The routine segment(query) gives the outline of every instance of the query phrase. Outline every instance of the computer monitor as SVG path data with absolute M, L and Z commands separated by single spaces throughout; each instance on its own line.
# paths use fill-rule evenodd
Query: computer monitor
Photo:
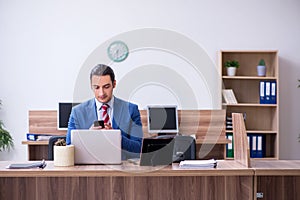
M 148 105 L 147 108 L 148 129 L 149 134 L 150 133 L 173 133 L 177 134 L 179 129 L 178 126 L 178 117 L 177 106 L 175 105 Z
M 58 130 L 67 130 L 68 127 L 68 123 L 71 111 L 73 106 L 77 105 L 80 103 L 66 102 L 60 102 L 58 103 L 57 120 L 57 126 Z

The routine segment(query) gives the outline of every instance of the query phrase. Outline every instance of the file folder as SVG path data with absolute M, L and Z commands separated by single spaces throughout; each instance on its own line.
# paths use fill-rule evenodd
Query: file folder
M 257 150 L 256 157 L 258 158 L 262 158 L 263 156 L 263 136 L 259 135 L 255 136 L 257 137 Z
M 277 102 L 276 87 L 276 81 L 272 81 L 271 84 L 271 98 L 270 103 L 272 104 L 276 104 Z
M 261 158 L 265 157 L 265 135 L 261 134 L 251 134 L 250 137 L 250 147 L 251 145 L 250 152 L 250 157 L 253 158 Z
M 257 156 L 257 142 L 256 138 L 257 140 L 256 136 L 252 136 L 252 145 L 251 150 L 252 154 L 252 158 L 256 158 Z
M 265 82 L 264 81 L 260 81 L 260 91 L 259 89 L 260 95 L 260 104 L 265 104 Z
M 225 155 L 229 158 L 233 158 L 234 156 L 233 141 L 233 134 L 230 134 L 230 133 L 226 135 L 227 139 L 231 140 L 231 143 L 228 143 L 226 146 L 227 151 L 226 152 L 227 155 Z
M 265 102 L 266 104 L 270 104 L 271 102 L 271 82 L 270 81 L 266 81 L 265 84 Z

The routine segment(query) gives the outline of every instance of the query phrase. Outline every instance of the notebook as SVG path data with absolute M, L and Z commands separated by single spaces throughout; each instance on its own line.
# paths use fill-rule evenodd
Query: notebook
M 73 144 L 75 148 L 74 156 L 74 163 L 77 164 L 121 164 L 121 130 L 108 130 L 102 129 L 104 130 L 71 130 L 71 144 Z

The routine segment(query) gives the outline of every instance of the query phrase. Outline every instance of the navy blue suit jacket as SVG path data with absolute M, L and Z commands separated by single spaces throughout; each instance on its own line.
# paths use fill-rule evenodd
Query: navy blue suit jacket
M 112 128 L 121 130 L 122 138 L 122 158 L 125 159 L 135 157 L 139 157 L 141 149 L 142 138 L 143 136 L 142 125 L 139 111 L 137 105 L 114 97 Z M 66 140 L 67 144 L 71 144 L 71 129 L 88 129 L 91 127 L 95 120 L 98 120 L 95 99 L 93 98 L 74 107 L 73 108 L 70 115 Z

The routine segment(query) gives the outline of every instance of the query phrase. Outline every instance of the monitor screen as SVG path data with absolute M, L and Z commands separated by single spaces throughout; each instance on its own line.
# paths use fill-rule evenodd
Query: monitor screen
M 155 105 L 157 106 L 147 106 L 148 129 L 149 134 L 150 133 L 178 133 L 178 119 L 177 106 L 159 106 Z
M 59 102 L 58 106 L 57 119 L 57 125 L 58 130 L 67 130 L 68 126 L 68 123 L 71 111 L 73 106 L 77 105 L 80 103 L 64 102 Z

